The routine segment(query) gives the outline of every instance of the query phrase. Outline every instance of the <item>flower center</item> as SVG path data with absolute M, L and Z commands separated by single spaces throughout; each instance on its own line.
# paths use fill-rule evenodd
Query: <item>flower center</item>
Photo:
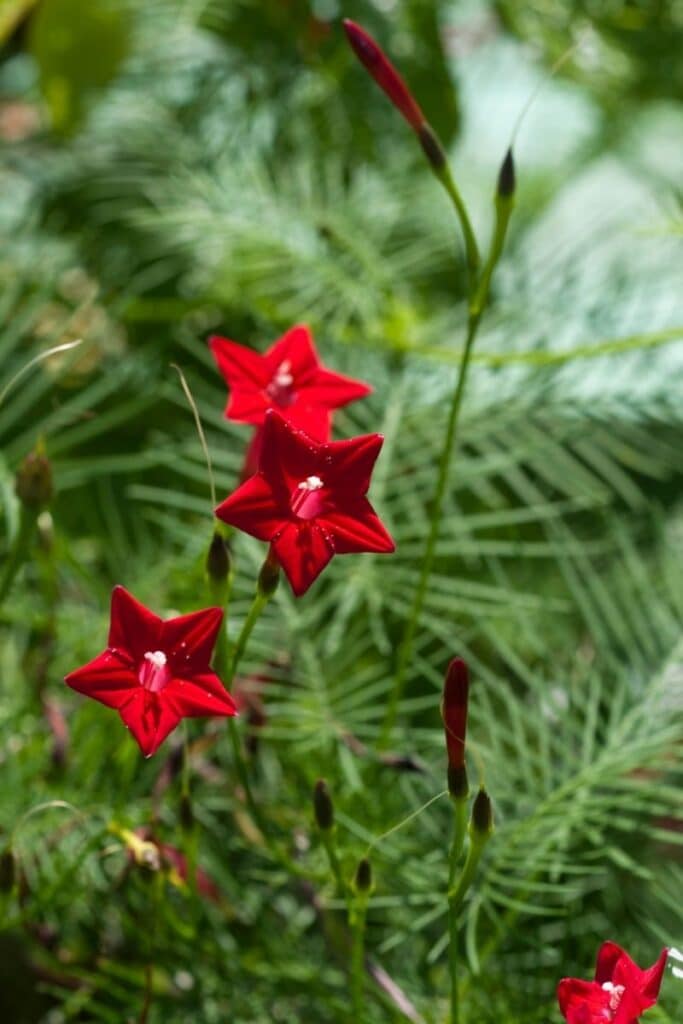
M 149 692 L 156 693 L 161 692 L 170 680 L 170 672 L 168 667 L 166 654 L 161 650 L 146 652 L 140 665 L 138 675 L 140 685 Z
M 320 477 L 313 475 L 299 482 L 292 495 L 290 501 L 292 512 L 299 518 L 305 520 L 313 519 L 322 512 L 324 505 L 324 497 L 322 492 L 324 484 Z
M 266 389 L 267 394 L 274 404 L 282 408 L 286 408 L 295 402 L 297 395 L 292 386 L 294 382 L 294 378 L 291 372 L 291 360 L 284 360 L 277 369 Z
M 609 1002 L 610 1020 L 612 1020 L 616 1011 L 618 1008 L 625 990 L 624 986 L 620 985 L 614 985 L 611 981 L 607 981 L 602 984 L 602 989 L 609 994 Z

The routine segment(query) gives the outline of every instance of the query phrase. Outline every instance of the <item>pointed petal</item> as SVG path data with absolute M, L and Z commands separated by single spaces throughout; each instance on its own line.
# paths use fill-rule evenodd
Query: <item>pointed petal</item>
M 604 1012 L 609 1008 L 609 994 L 597 983 L 574 978 L 565 978 L 560 981 L 557 991 L 559 1007 L 568 1024 L 603 1024 L 607 1019 Z
M 643 970 L 633 961 L 625 951 L 620 950 L 620 956 L 614 967 L 613 976 L 613 981 L 617 984 L 623 985 L 627 990 L 633 992 L 638 998 L 638 1013 L 641 1013 L 656 1003 L 669 950 L 664 949 L 655 964 L 648 969 Z
M 304 325 L 295 325 L 273 344 L 264 356 L 268 369 L 268 381 L 286 360 L 290 363 L 290 372 L 293 378 L 293 388 L 297 392 L 315 377 L 319 367 L 319 358 L 309 328 Z
M 261 540 L 269 541 L 282 526 L 283 519 L 288 517 L 289 509 L 276 499 L 271 483 L 260 473 L 247 480 L 222 502 L 215 510 L 215 515 L 223 521 Z
M 332 460 L 326 475 L 329 485 L 342 496 L 348 494 L 355 497 L 365 495 L 369 487 L 372 472 L 384 440 L 383 435 L 371 434 L 329 444 L 326 449 L 326 453 Z
M 269 404 L 267 397 L 264 392 L 272 376 L 266 358 L 248 347 L 218 336 L 214 336 L 209 339 L 209 346 L 219 369 L 230 390 L 230 397 L 225 412 L 225 417 L 241 422 L 260 423 Z
M 272 410 L 267 413 L 264 423 L 259 469 L 270 484 L 278 498 L 288 509 L 292 491 L 302 480 L 321 471 L 325 457 L 331 445 L 320 444 L 289 422 L 277 412 Z
M 139 661 L 146 651 L 158 649 L 162 623 L 161 619 L 134 598 L 126 589 L 119 585 L 114 588 L 112 593 L 110 626 L 108 644 L 113 651 L 120 650 L 130 655 L 135 661 Z
M 627 988 L 622 995 L 611 1024 L 638 1024 L 639 1015 L 645 1007 L 642 1004 L 637 993 Z M 600 1020 L 599 1024 L 603 1024 L 603 1020 Z M 648 1003 L 647 1007 L 654 1004 Z
M 130 698 L 130 692 L 138 687 L 137 676 L 129 659 L 124 654 L 113 654 L 109 651 L 104 651 L 90 662 L 68 674 L 65 678 L 66 684 L 79 693 L 92 698 L 109 707 L 118 708 Z
M 180 717 L 221 716 L 231 716 L 236 714 L 237 710 L 234 702 L 215 674 L 210 671 L 187 679 L 174 678 L 163 691 L 163 700 L 169 702 Z
M 601 985 L 605 982 L 612 980 L 616 965 L 621 958 L 627 956 L 624 950 L 614 942 L 607 941 L 602 944 L 597 954 L 596 965 L 594 980 Z
M 286 573 L 295 595 L 300 596 L 306 591 L 329 562 L 334 553 L 334 548 L 319 526 L 314 522 L 304 522 L 299 525 L 292 523 L 287 525 L 271 544 L 275 555 Z
M 395 543 L 365 497 L 351 503 L 343 510 L 326 513 L 319 521 L 323 528 L 328 529 L 333 538 L 335 552 L 341 554 L 365 552 L 392 553 L 395 549 Z
M 164 651 L 169 658 L 172 674 L 186 677 L 208 669 L 214 646 L 223 618 L 222 608 L 212 607 L 167 620 L 162 624 L 160 644 L 160 649 Z
M 119 709 L 120 716 L 138 743 L 144 756 L 149 758 L 178 724 L 181 717 L 173 706 L 158 695 L 140 688 L 132 695 L 130 700 Z
M 282 412 L 283 418 L 294 428 L 302 431 L 315 441 L 320 443 L 329 442 L 331 433 L 331 413 L 324 405 L 309 404 L 304 397 L 310 392 L 303 392 L 296 402 Z
M 321 367 L 317 371 L 311 384 L 306 386 L 305 391 L 300 397 L 311 405 L 321 405 L 329 409 L 335 409 L 362 398 L 372 393 L 372 388 L 363 382 L 341 374 L 330 371 Z

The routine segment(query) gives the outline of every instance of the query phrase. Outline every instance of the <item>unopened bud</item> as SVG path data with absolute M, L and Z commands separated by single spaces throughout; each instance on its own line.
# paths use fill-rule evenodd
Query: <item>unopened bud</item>
M 206 561 L 206 571 L 210 580 L 215 583 L 222 583 L 226 581 L 229 575 L 231 567 L 231 556 L 229 543 L 217 529 L 214 533 L 208 549 Z
M 353 21 L 346 19 L 343 24 L 349 42 L 357 57 L 414 131 L 419 132 L 425 121 L 424 115 L 400 74 L 377 43 L 366 31 Z
M 500 198 L 509 198 L 514 195 L 516 184 L 514 160 L 511 147 L 507 152 L 500 169 L 497 186 L 497 193 Z
M 36 511 L 49 503 L 53 493 L 52 471 L 50 461 L 39 446 L 35 451 L 28 454 L 22 462 L 17 472 L 15 480 L 15 493 L 23 505 Z
M 270 598 L 275 592 L 279 582 L 280 572 L 280 568 L 278 564 L 274 559 L 270 552 L 260 570 L 257 583 L 257 591 L 259 595 L 265 598 Z
M 366 858 L 362 858 L 358 863 L 353 883 L 355 890 L 359 893 L 369 893 L 373 884 L 372 869 L 370 861 Z
M 449 790 L 450 788 L 450 769 L 458 771 L 465 766 L 465 746 L 468 708 L 469 684 L 468 667 L 462 658 L 455 658 L 449 664 L 444 684 L 442 708 L 449 768 Z
M 471 820 L 471 828 L 473 835 L 483 838 L 487 837 L 493 832 L 493 817 L 491 801 L 485 789 L 481 787 L 476 796 L 472 807 Z
M 10 892 L 13 887 L 15 879 L 15 860 L 12 848 L 7 846 L 0 856 L 0 892 Z
M 319 779 L 315 784 L 313 798 L 314 815 L 318 828 L 324 831 L 330 830 L 334 824 L 334 806 L 326 783 L 323 779 Z

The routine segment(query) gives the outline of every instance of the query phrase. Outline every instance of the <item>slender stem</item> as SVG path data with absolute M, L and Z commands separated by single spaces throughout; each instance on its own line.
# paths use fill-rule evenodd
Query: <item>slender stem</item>
M 452 202 L 460 223 L 465 243 L 467 265 L 470 281 L 470 289 L 473 290 L 478 271 L 480 258 L 477 244 L 466 207 L 455 182 L 450 167 L 447 162 L 438 168 L 433 168 L 435 175 L 446 191 Z
M 328 830 L 321 831 L 322 839 L 326 852 L 332 873 L 334 877 L 337 889 L 340 895 L 344 894 L 345 885 L 335 845 L 334 837 L 331 833 L 335 830 Z
M 365 976 L 364 961 L 364 947 L 367 901 L 364 897 L 355 901 L 350 914 L 350 923 L 352 931 L 351 968 L 351 982 L 353 1017 L 355 1024 L 363 1024 L 364 1016 L 364 980 Z
M 29 544 L 35 528 L 37 518 L 34 510 L 30 510 L 22 505 L 20 513 L 19 527 L 6 561 L 0 580 L 0 604 L 4 601 L 19 570 L 28 557 Z
M 458 958 L 458 909 L 450 898 L 450 893 L 454 886 L 458 862 L 463 849 L 467 826 L 468 796 L 454 800 L 454 823 L 453 836 L 449 858 L 448 890 L 449 894 L 449 962 L 450 984 L 450 1024 L 458 1024 L 459 1018 L 459 995 L 457 978 Z
M 233 651 L 230 669 L 226 683 L 229 686 L 232 682 L 237 672 L 238 667 L 251 634 L 255 625 L 263 610 L 268 602 L 269 598 L 258 591 L 254 598 L 244 623 L 236 641 Z
M 445 439 L 440 458 L 437 482 L 431 510 L 429 534 L 426 541 L 420 576 L 415 592 L 406 628 L 399 649 L 396 674 L 380 741 L 381 745 L 386 745 L 394 726 L 412 655 L 415 635 L 422 609 L 433 564 L 441 517 L 442 506 L 448 480 L 449 471 L 457 434 L 457 426 L 465 387 L 472 349 L 480 319 L 480 314 L 470 315 L 466 340 L 450 407 Z
M 474 836 L 470 829 L 470 843 L 464 867 L 456 885 L 449 887 L 448 898 L 451 909 L 457 912 L 461 905 L 468 890 L 472 883 L 488 837 Z

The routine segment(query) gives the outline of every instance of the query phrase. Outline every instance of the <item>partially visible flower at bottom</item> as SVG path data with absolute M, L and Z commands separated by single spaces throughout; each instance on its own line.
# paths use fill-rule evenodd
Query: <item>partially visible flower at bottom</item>
M 668 952 L 665 947 L 653 966 L 644 970 L 638 967 L 623 949 L 609 940 L 603 944 L 598 953 L 594 982 L 573 978 L 565 978 L 560 981 L 557 992 L 560 1009 L 568 1024 L 637 1024 L 639 1015 L 657 1002 Z
M 223 616 L 221 608 L 208 608 L 164 621 L 140 603 L 120 585 L 112 593 L 108 648 L 90 662 L 66 676 L 65 681 L 71 688 L 117 710 L 147 758 L 151 756 L 183 717 L 230 716 L 237 714 L 235 703 L 210 667 L 210 660 Z

